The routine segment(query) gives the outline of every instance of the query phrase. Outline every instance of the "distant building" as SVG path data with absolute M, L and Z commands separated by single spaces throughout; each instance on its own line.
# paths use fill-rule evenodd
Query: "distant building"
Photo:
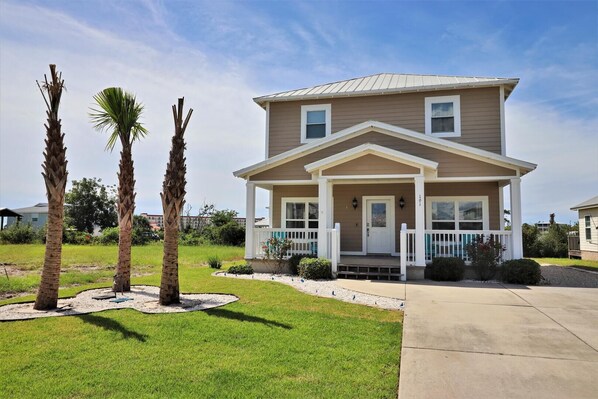
M 180 223 L 180 230 L 190 227 L 192 229 L 198 229 L 201 227 L 206 226 L 211 224 L 211 218 L 206 216 L 181 216 Z M 145 217 L 149 222 L 151 227 L 155 230 L 159 230 L 164 227 L 163 216 L 164 215 L 141 213 L 140 216 Z M 236 217 L 232 219 L 241 225 L 241 226 L 246 227 L 246 218 Z M 261 218 L 255 218 L 256 223 L 264 219 L 263 217 Z
M 34 228 L 38 229 L 43 227 L 47 223 L 48 217 L 48 203 L 39 203 L 35 205 L 30 207 L 15 209 L 11 210 L 21 215 L 20 223 L 29 224 Z M 17 223 L 18 217 L 8 217 L 6 226 L 9 226 L 13 224 Z
M 573 210 L 578 212 L 578 235 L 569 237 L 569 257 L 580 257 L 584 260 L 598 260 L 598 195 L 571 208 Z

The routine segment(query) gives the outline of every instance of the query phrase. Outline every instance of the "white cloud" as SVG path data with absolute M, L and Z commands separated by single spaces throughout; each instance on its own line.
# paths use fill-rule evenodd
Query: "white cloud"
M 547 221 L 550 213 L 555 212 L 558 222 L 576 221 L 576 215 L 569 208 L 598 194 L 598 118 L 582 119 L 569 116 L 545 104 L 528 104 L 520 102 L 507 102 L 507 152 L 510 156 L 539 164 L 537 169 L 522 178 L 523 219 L 527 222 Z
M 2 206 L 15 207 L 28 206 L 44 199 L 45 195 L 41 172 L 44 131 L 44 103 L 34 81 L 48 72 L 48 63 L 56 63 L 63 74 L 67 90 L 63 97 L 61 115 L 67 150 L 69 180 L 95 176 L 102 178 L 105 183 L 116 183 L 118 150 L 111 154 L 104 151 L 107 136 L 93 130 L 88 117 L 89 107 L 93 105 L 92 96 L 107 86 L 120 86 L 135 93 L 145 106 L 144 122 L 151 134 L 133 147 L 136 174 L 137 212 L 161 212 L 159 197 L 173 129 L 171 107 L 180 95 L 186 97 L 186 107 L 195 108 L 187 133 L 188 201 L 197 210 L 203 201 L 215 203 L 221 208 L 234 208 L 244 214 L 244 183 L 232 176 L 232 171 L 263 159 L 264 112 L 250 100 L 258 93 L 243 80 L 239 72 L 213 63 L 203 54 L 178 42 L 171 48 L 159 43 L 144 43 L 128 39 L 126 35 L 106 32 L 84 24 L 64 14 L 41 8 L 5 3 L 2 8 L 2 45 L 0 59 L 0 101 L 1 105 L 0 136 L 2 155 L 0 162 L 0 200 Z M 267 202 L 261 196 L 257 214 L 263 213 Z

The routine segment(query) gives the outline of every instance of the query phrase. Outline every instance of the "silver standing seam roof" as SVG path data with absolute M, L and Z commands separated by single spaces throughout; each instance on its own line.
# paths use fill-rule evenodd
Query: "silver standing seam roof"
M 458 88 L 466 88 L 496 86 L 505 85 L 505 100 L 519 82 L 519 78 L 472 77 L 437 75 L 426 75 L 382 73 L 373 75 L 319 85 L 311 87 L 281 92 L 254 98 L 255 102 L 263 107 L 267 102 L 290 101 L 339 97 L 391 94 L 406 92 L 444 90 Z

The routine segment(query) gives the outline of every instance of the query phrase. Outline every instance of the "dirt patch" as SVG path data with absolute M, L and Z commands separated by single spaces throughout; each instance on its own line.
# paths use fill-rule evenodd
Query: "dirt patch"
M 23 270 L 16 265 L 8 263 L 0 263 L 0 275 L 4 275 L 3 276 L 5 279 L 7 273 L 9 277 L 16 276 L 24 276 L 28 274 L 27 270 Z

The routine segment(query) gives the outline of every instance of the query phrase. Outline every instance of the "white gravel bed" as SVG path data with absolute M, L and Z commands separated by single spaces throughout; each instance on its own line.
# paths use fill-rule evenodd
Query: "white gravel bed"
M 546 281 L 542 284 L 553 286 L 569 287 L 592 288 L 598 288 L 598 273 L 590 272 L 569 267 L 549 265 L 541 265 L 541 273 Z
M 307 280 L 296 276 L 282 275 L 276 275 L 265 273 L 255 273 L 252 275 L 236 275 L 224 272 L 215 272 L 215 276 L 250 280 L 271 281 L 286 284 L 306 293 L 317 296 L 336 299 L 341 301 L 371 306 L 386 309 L 400 310 L 404 309 L 405 303 L 403 300 L 392 298 L 372 295 L 346 289 L 341 287 L 336 284 L 335 280 Z
M 144 313 L 154 314 L 159 313 L 177 313 L 204 310 L 222 306 L 237 301 L 238 297 L 233 295 L 217 294 L 180 294 L 181 304 L 163 306 L 158 303 L 159 295 L 159 287 L 151 286 L 132 286 L 130 291 L 123 294 L 118 293 L 116 298 L 126 297 L 132 299 L 119 303 L 111 302 L 112 299 L 97 300 L 91 297 L 113 292 L 109 289 L 104 288 L 84 291 L 71 298 L 59 299 L 57 309 L 46 311 L 33 310 L 33 303 L 15 304 L 0 306 L 0 321 L 20 320 L 47 317 L 78 315 L 115 309 L 134 309 Z

